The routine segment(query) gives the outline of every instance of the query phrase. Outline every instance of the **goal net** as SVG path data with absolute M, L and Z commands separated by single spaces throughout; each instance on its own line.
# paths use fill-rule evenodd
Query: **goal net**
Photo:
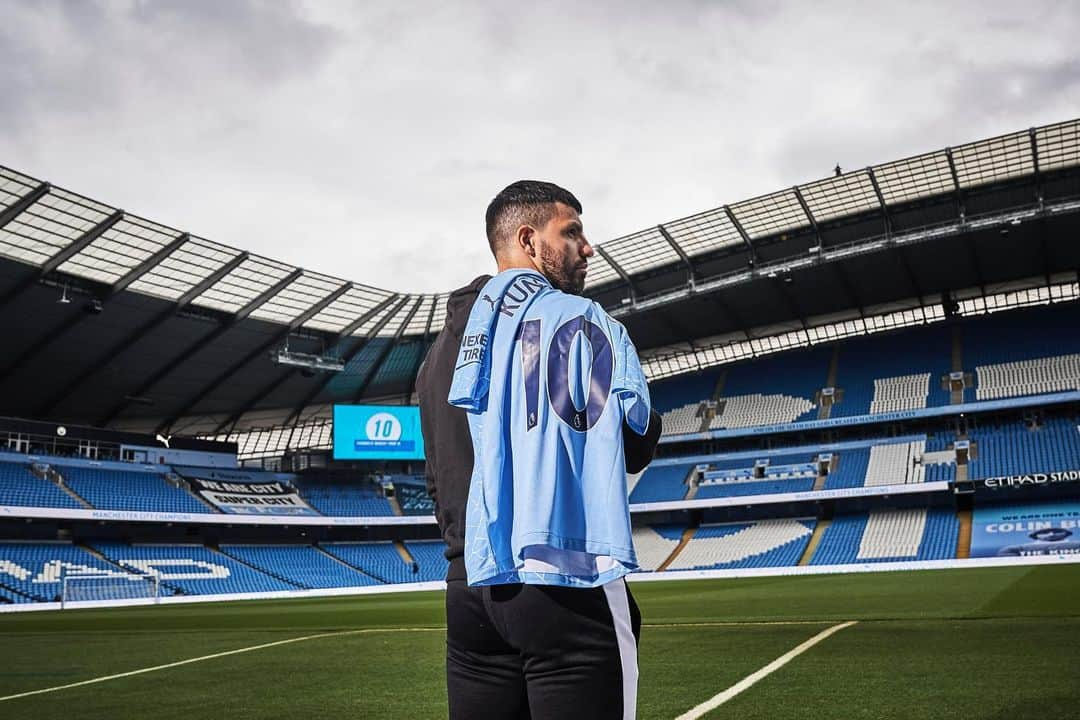
M 66 607 L 68 603 L 83 601 L 99 601 L 137 599 L 151 599 L 156 602 L 159 597 L 159 584 L 157 575 L 146 575 L 131 573 L 116 572 L 95 574 L 65 574 L 62 579 L 61 608 Z

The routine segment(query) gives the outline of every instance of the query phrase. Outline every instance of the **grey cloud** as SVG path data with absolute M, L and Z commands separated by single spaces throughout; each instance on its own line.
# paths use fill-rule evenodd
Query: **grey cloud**
M 569 187 L 583 200 L 589 239 L 599 242 L 719 205 L 826 176 L 835 163 L 855 168 L 1076 115 L 1080 103 L 1075 48 L 1080 19 L 1061 2 L 896 3 L 788 2 L 598 2 L 409 4 L 397 2 L 287 3 L 134 0 L 130 2 L 6 3 L 0 12 L 0 162 L 178 228 L 320 272 L 404 292 L 449 290 L 492 268 L 483 237 L 483 209 L 497 190 L 522 176 L 548 179 Z

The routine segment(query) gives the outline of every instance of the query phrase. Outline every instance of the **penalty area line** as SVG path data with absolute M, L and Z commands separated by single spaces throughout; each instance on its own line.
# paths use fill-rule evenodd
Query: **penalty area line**
M 228 656 L 246 653 L 268 648 L 316 639 L 349 635 L 396 632 L 417 632 L 444 631 L 442 627 L 416 628 L 368 628 L 322 633 L 286 639 L 187 659 L 165 664 L 118 673 L 67 684 L 9 695 L 0 697 L 0 702 L 84 686 L 168 669 Z
M 677 717 L 676 720 L 696 720 L 733 698 L 825 639 L 838 632 L 857 623 L 859 621 L 848 621 L 830 627 L 812 637 L 712 698 Z

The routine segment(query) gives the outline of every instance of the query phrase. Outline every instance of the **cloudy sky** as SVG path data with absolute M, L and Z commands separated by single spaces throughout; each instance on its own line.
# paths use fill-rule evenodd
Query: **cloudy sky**
M 852 169 L 979 138 L 1080 116 L 1080 11 L 1073 2 L 689 2 L 445 3 L 216 0 L 0 0 L 0 163 L 182 230 L 320 272 L 399 291 L 447 291 L 494 267 L 483 237 L 483 213 L 489 199 L 508 182 L 527 177 L 558 181 L 583 200 L 586 232 L 595 243 L 721 204 L 826 176 L 836 163 Z

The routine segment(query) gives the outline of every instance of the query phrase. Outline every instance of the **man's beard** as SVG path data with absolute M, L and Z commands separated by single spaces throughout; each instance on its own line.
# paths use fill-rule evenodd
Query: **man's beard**
M 579 281 L 575 271 L 576 265 L 572 263 L 565 264 L 555 251 L 545 244 L 540 244 L 541 268 L 543 273 L 555 288 L 569 294 L 576 295 L 581 295 L 584 287 L 584 273 Z

